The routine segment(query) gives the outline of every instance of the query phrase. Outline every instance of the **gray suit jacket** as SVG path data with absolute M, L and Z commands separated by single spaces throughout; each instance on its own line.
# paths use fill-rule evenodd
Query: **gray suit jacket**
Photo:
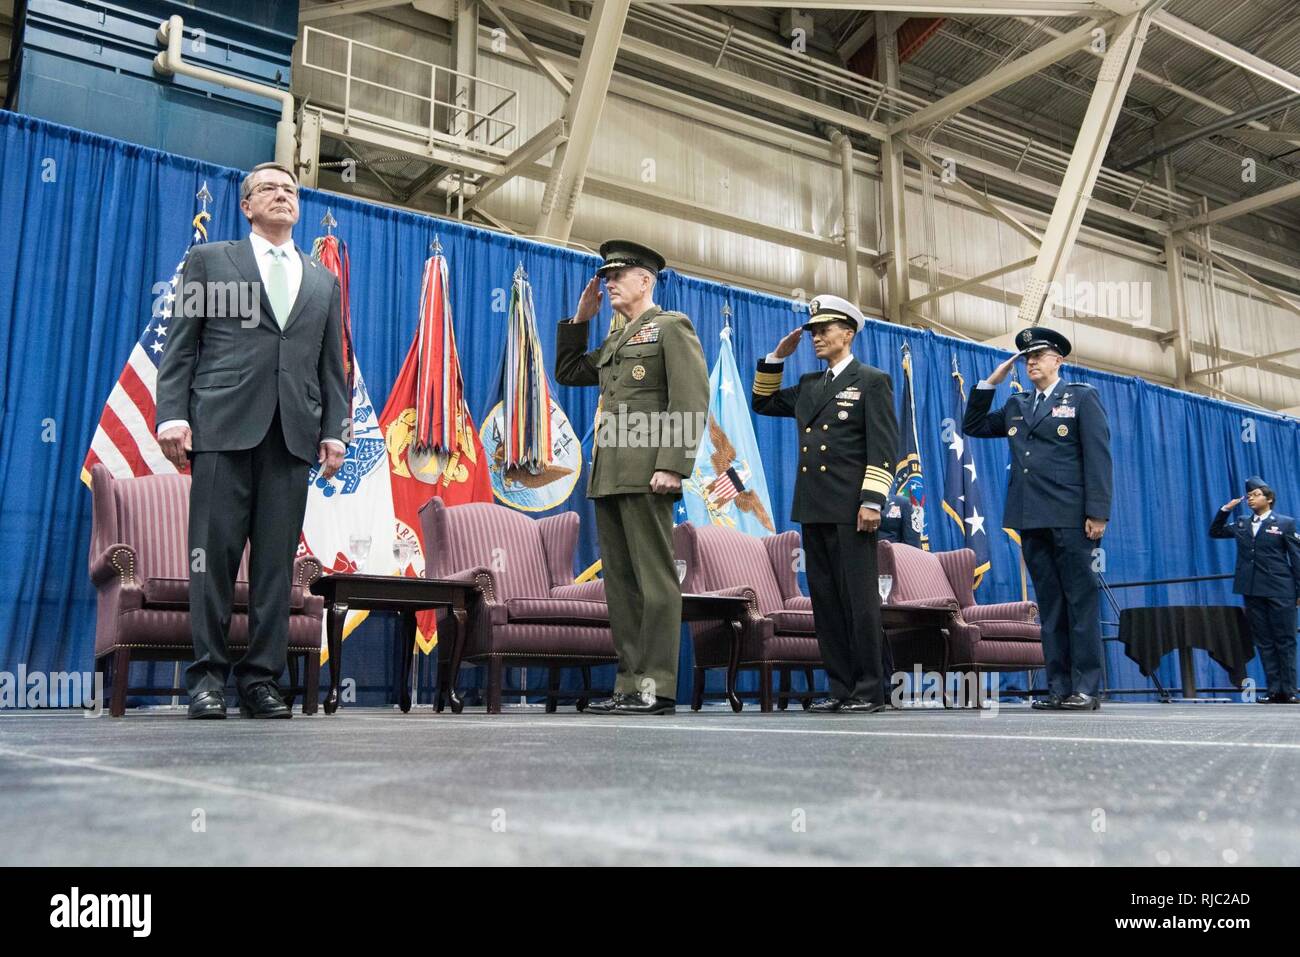
M 321 439 L 351 440 L 350 407 L 342 361 L 341 295 L 337 278 L 298 251 L 303 260 L 302 281 L 283 332 L 277 323 L 264 290 L 250 241 L 245 240 L 199 245 L 191 248 L 177 293 L 157 381 L 156 424 L 179 418 L 190 422 L 194 452 L 247 450 L 256 446 L 266 434 L 278 405 L 287 449 L 296 457 L 315 464 Z

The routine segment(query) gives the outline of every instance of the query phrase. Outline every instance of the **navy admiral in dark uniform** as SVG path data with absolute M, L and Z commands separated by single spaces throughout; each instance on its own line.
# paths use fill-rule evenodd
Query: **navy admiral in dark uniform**
M 1233 588 L 1235 593 L 1243 595 L 1253 642 L 1259 651 L 1268 686 L 1268 696 L 1259 700 L 1271 703 L 1296 703 L 1296 651 L 1297 605 L 1300 594 L 1300 533 L 1293 518 L 1272 511 L 1275 494 L 1260 477 L 1253 476 L 1246 481 L 1246 501 L 1254 516 L 1229 522 L 1230 515 L 1243 499 L 1237 498 L 1224 505 L 1216 515 L 1210 528 L 1211 537 L 1237 540 L 1237 558 Z
M 822 659 L 828 675 L 831 697 L 812 706 L 815 712 L 873 712 L 887 708 L 876 556 L 877 532 L 893 480 L 897 435 L 891 377 L 858 361 L 849 351 L 853 339 L 866 324 L 861 311 L 844 299 L 823 294 L 810 302 L 810 322 L 788 334 L 758 366 L 752 397 L 753 410 L 761 415 L 792 417 L 798 422 L 800 455 L 790 519 L 801 524 L 808 582 Z M 784 360 L 795 351 L 805 330 L 810 331 L 817 357 L 828 364 L 827 370 L 803 375 L 796 386 L 781 389 Z
M 913 524 L 915 512 L 909 496 L 905 494 L 896 494 L 891 496 L 883 511 L 878 537 L 880 541 L 904 544 L 918 548 L 922 548 L 921 532 Z
M 1023 554 L 1039 603 L 1049 694 L 1032 705 L 1037 710 L 1098 710 L 1103 654 L 1099 616 L 1099 585 L 1092 558 L 1111 514 L 1112 466 L 1108 420 L 1095 390 L 1086 384 L 1061 382 L 1058 369 L 1072 348 L 1066 336 L 1046 327 L 1030 327 L 1016 335 L 1017 352 L 974 389 L 963 422 L 963 433 L 976 438 L 1008 437 L 1011 452 L 1010 483 L 1002 526 L 1020 531 Z M 1035 389 L 1012 395 L 998 411 L 991 411 L 996 385 L 1003 381 L 1021 355 Z

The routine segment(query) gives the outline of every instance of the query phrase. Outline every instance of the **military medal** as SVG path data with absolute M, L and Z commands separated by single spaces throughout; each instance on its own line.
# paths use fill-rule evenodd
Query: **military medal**
M 1008 431 L 1007 433 L 1008 437 L 1016 435 L 1018 430 L 1017 427 L 1013 426 Z
M 635 365 L 632 371 L 632 376 L 635 380 L 639 381 L 644 379 L 646 374 L 646 370 L 644 366 L 640 365 Z
M 1058 426 L 1057 431 L 1058 436 L 1062 437 L 1066 437 L 1068 434 L 1068 427 L 1063 424 Z
M 848 417 L 848 411 L 841 409 L 838 413 L 838 418 L 841 420 L 846 420 Z

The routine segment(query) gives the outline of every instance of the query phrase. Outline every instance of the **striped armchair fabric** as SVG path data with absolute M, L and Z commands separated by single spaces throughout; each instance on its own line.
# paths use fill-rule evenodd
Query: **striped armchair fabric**
M 111 716 L 123 717 L 128 690 L 143 694 L 183 694 L 185 690 L 129 687 L 131 661 L 190 661 L 193 657 L 189 607 L 188 533 L 190 476 L 175 474 L 116 479 L 102 463 L 92 467 L 92 532 L 89 559 L 89 575 L 97 591 L 95 654 L 97 668 L 107 673 Z M 307 590 L 323 570 L 317 558 L 306 556 L 295 559 L 290 607 L 289 654 L 291 668 L 290 697 L 302 692 L 304 714 L 316 711 L 324 601 Z M 245 549 L 235 584 L 228 645 L 232 652 L 246 650 L 248 640 L 248 604 L 247 553 Z M 297 685 L 298 662 L 305 666 L 303 685 Z
M 751 615 L 741 642 L 740 668 L 758 670 L 760 681 L 758 694 L 762 711 L 771 711 L 774 697 L 783 709 L 788 697 L 801 697 L 805 707 L 811 702 L 812 670 L 822 666 L 811 605 L 799 588 L 796 571 L 801 540 L 795 531 L 760 538 L 718 525 L 696 526 L 687 521 L 673 530 L 676 556 L 688 564 L 683 590 L 690 593 L 744 595 L 751 603 Z M 730 666 L 731 629 L 721 620 L 689 623 L 695 657 L 692 709 L 702 707 L 706 669 Z M 807 676 L 808 693 L 789 694 L 791 669 L 801 668 Z M 772 680 L 774 670 L 780 677 L 780 690 L 773 696 Z
M 582 668 L 585 690 L 590 690 L 590 666 L 617 663 L 602 581 L 573 584 L 573 563 L 579 532 L 579 516 L 571 511 L 540 519 L 494 503 L 476 503 L 448 506 L 436 497 L 421 508 L 420 519 L 428 554 L 425 572 L 427 577 L 477 582 L 480 596 L 471 609 L 462 661 L 487 667 L 487 712 L 501 712 L 504 667 L 545 666 L 551 671 L 546 710 L 554 711 L 558 698 L 576 696 L 559 692 L 559 669 L 567 667 Z M 447 674 L 451 649 L 440 643 L 439 692 L 457 677 Z M 451 632 L 446 612 L 439 612 L 439 628 Z M 579 708 L 585 707 L 587 694 L 577 695 Z
M 949 608 L 954 615 L 948 628 L 946 666 L 950 671 L 1023 671 L 1044 667 L 1037 603 L 1025 601 L 978 605 L 974 596 L 974 552 L 969 549 L 933 553 L 898 543 L 881 542 L 879 546 L 879 568 L 881 574 L 893 574 L 893 588 L 888 602 L 893 605 Z

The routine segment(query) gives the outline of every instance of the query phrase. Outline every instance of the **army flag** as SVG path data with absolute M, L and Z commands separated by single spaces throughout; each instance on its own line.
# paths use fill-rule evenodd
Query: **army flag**
M 319 465 L 313 466 L 308 476 L 309 488 L 299 551 L 317 556 L 326 574 L 337 572 L 380 574 L 397 574 L 397 559 L 394 554 L 396 523 L 384 440 L 379 421 L 354 352 L 349 290 L 350 261 L 346 244 L 332 233 L 316 239 L 312 248 L 313 258 L 337 277 L 340 283 L 344 367 L 351 394 L 349 443 L 344 463 L 332 479 L 321 478 Z M 344 627 L 345 639 L 367 616 L 368 612 L 350 612 Z M 322 662 L 328 657 L 322 628 Z M 331 214 L 326 215 L 327 226 L 336 225 Z
M 955 417 L 944 421 L 947 450 L 942 509 L 956 525 L 965 546 L 975 552 L 974 585 L 977 589 L 984 575 L 991 567 L 988 533 L 985 527 L 986 515 L 971 447 L 965 441 L 959 424 L 964 416 L 966 398 L 963 380 L 954 355 L 952 362 L 952 376 L 956 411 Z
M 437 241 L 423 271 L 418 329 L 378 421 L 385 447 L 395 519 L 395 552 L 399 543 L 406 544 L 408 560 L 398 572 L 408 577 L 423 577 L 426 548 L 419 520 L 419 509 L 432 497 L 441 497 L 448 505 L 493 501 L 485 455 L 464 398 L 464 386 L 455 339 L 449 291 L 448 264 Z M 417 644 L 427 654 L 436 644 L 436 617 L 432 611 L 417 613 Z
M 212 198 L 205 181 L 196 197 L 201 209 L 193 218 L 191 240 L 170 278 L 155 284 L 151 315 L 108 396 L 82 467 L 81 478 L 88 487 L 91 483 L 91 470 L 96 463 L 103 463 L 116 479 L 156 474 L 176 474 L 176 468 L 163 454 L 155 435 L 156 389 L 157 372 L 164 352 L 173 306 L 190 249 L 207 239 L 207 222 L 211 217 L 207 207 Z
M 902 410 L 900 418 L 900 439 L 902 446 L 901 454 L 895 466 L 895 482 L 896 494 L 907 496 L 912 506 L 914 527 L 918 526 L 922 548 L 929 552 L 930 546 L 926 523 L 926 489 L 916 424 L 912 358 L 909 344 L 905 342 L 901 348 L 904 379 Z
M 678 518 L 686 517 L 695 525 L 712 524 L 722 525 L 756 536 L 766 536 L 775 532 L 766 478 L 752 422 L 748 396 L 738 372 L 731 343 L 731 328 L 729 324 L 722 329 L 719 356 L 710 374 L 710 403 L 693 472 L 683 483 L 683 499 L 678 508 Z

